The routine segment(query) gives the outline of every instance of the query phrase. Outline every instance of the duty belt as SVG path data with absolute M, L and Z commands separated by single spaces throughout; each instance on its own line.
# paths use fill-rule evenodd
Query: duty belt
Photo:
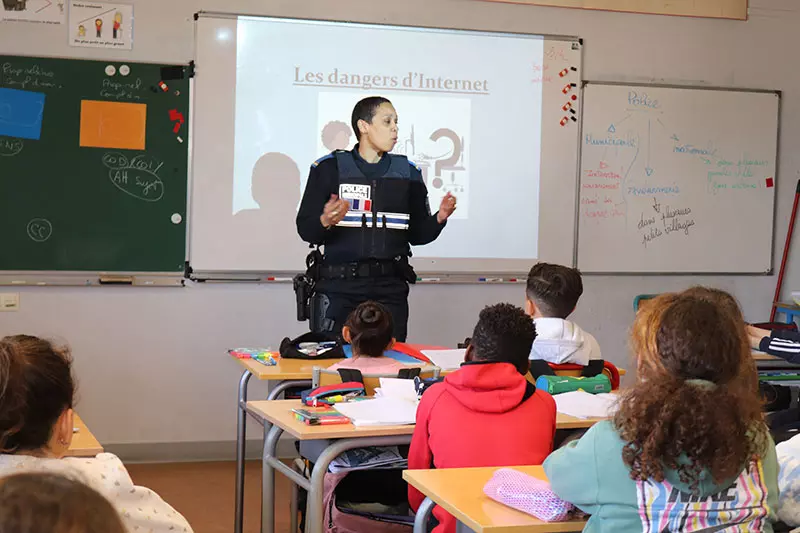
M 390 259 L 392 260 L 370 260 L 334 265 L 322 265 L 320 269 L 320 275 L 321 279 L 352 279 L 382 277 L 391 277 L 401 275 L 401 270 L 402 266 L 399 260 Z

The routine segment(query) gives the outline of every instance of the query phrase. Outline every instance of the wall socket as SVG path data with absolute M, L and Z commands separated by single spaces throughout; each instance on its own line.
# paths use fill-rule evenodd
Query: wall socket
M 19 293 L 0 293 L 0 312 L 5 311 L 18 311 L 20 307 L 20 302 Z

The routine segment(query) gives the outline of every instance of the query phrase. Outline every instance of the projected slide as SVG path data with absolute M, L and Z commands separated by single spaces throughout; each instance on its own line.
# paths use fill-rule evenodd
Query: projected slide
M 390 98 L 398 112 L 400 131 L 395 153 L 404 154 L 421 167 L 434 212 L 447 191 L 457 196 L 460 206 L 437 242 L 413 250 L 416 257 L 526 258 L 537 251 L 541 141 L 542 85 L 535 69 L 543 63 L 542 39 L 518 36 L 240 17 L 236 23 L 235 48 L 235 133 L 230 214 L 235 219 L 251 219 L 236 232 L 250 243 L 249 233 L 281 232 L 280 243 L 291 244 L 292 253 L 302 245 L 293 230 L 295 215 L 312 161 L 336 149 L 351 149 L 356 141 L 350 126 L 350 114 L 355 103 L 366 96 L 379 95 Z M 519 234 L 519 227 L 529 228 L 525 245 L 502 238 L 506 234 Z
M 403 110 L 399 117 L 401 125 L 398 141 L 393 153 L 405 155 L 419 166 L 428 189 L 431 206 L 438 206 L 447 191 L 458 197 L 458 208 L 450 220 L 467 219 L 469 208 L 469 177 L 467 140 L 471 138 L 470 133 L 471 101 L 466 98 L 429 98 L 418 96 L 392 95 L 391 99 L 396 109 Z M 362 92 L 319 92 L 318 146 L 317 153 L 326 153 L 338 149 L 352 149 L 356 143 L 351 126 L 342 123 L 340 110 L 353 108 L 356 102 L 365 96 Z

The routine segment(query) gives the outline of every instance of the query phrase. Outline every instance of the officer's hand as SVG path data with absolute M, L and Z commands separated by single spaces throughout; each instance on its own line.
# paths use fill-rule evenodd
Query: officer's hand
M 456 209 L 457 199 L 449 191 L 442 200 L 440 206 L 439 210 L 437 214 L 437 221 L 441 224 L 445 222 L 453 213 Z
M 335 225 L 342 220 L 349 210 L 349 204 L 346 200 L 340 199 L 337 195 L 332 194 L 330 199 L 325 205 L 320 220 L 323 226 L 327 228 Z

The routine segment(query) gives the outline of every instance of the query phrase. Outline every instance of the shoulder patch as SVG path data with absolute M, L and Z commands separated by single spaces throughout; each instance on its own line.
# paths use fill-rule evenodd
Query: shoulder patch
M 410 165 L 411 166 L 415 168 L 417 170 L 421 172 L 421 169 L 419 165 L 413 161 L 409 159 L 408 161 Z
M 330 159 L 334 157 L 334 153 L 332 152 L 322 157 L 315 161 L 312 165 L 314 167 L 318 166 L 320 163 L 326 160 Z

